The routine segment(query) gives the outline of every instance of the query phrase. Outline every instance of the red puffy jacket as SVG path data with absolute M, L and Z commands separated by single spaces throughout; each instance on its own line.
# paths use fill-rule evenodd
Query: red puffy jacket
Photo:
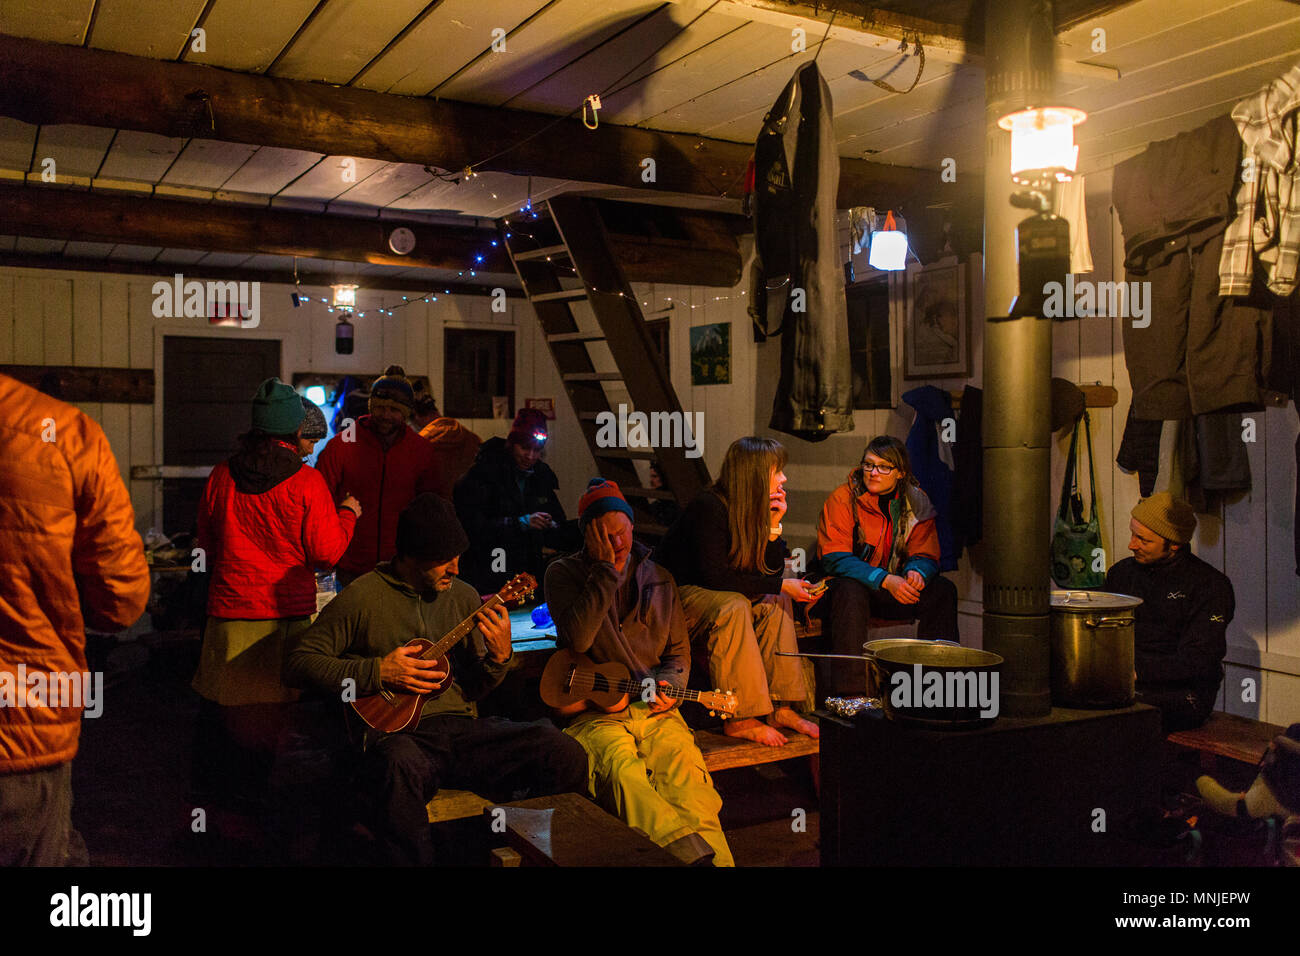
M 328 442 L 318 458 L 317 468 L 337 502 L 349 493 L 358 499 L 363 511 L 351 544 L 338 564 L 340 569 L 355 575 L 370 572 L 379 562 L 393 559 L 396 549 L 396 532 L 399 513 L 419 494 L 438 491 L 438 460 L 435 448 L 410 428 L 404 426 L 401 437 L 387 450 L 368 426 L 369 415 L 357 419 L 351 441 L 344 441 L 349 432 L 339 432 Z
M 222 462 L 211 473 L 202 495 L 198 516 L 199 544 L 205 549 L 210 578 L 208 613 L 214 617 L 260 620 L 305 616 L 316 612 L 315 568 L 334 566 L 352 538 L 357 519 L 352 510 L 337 508 L 322 476 L 304 464 L 289 476 L 256 494 L 239 490 L 228 462 Z
M 65 675 L 86 670 L 84 627 L 113 632 L 130 627 L 144 611 L 150 589 L 149 572 L 129 497 L 107 439 L 100 426 L 75 407 L 45 395 L 7 376 L 0 375 L 0 560 L 0 680 L 24 695 L 24 704 L 35 700 L 28 692 L 33 673 Z M 48 700 L 33 706 L 0 706 L 0 774 L 34 770 L 64 763 L 76 757 L 83 706 L 48 706 L 68 702 Z M 17 687 L 18 665 L 26 665 L 27 687 Z

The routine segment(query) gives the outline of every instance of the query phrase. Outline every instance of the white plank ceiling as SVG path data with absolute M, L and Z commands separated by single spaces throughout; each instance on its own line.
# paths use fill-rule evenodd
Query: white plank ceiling
M 983 69 L 956 41 L 929 48 L 924 70 L 910 93 L 890 93 L 870 81 L 883 77 L 903 88 L 918 74 L 917 56 L 900 54 L 896 44 L 837 23 L 817 53 L 826 23 L 747 9 L 742 3 L 680 0 L 188 0 L 2 0 L 0 33 L 273 76 L 563 115 L 576 114 L 588 93 L 602 95 L 601 121 L 752 143 L 770 104 L 799 65 L 816 52 L 834 98 L 836 135 L 841 156 L 932 169 L 951 156 L 965 172 L 983 164 Z M 54 158 L 62 181 L 82 188 L 133 189 L 210 202 L 242 202 L 348 214 L 440 220 L 448 215 L 493 218 L 512 212 L 531 194 L 536 199 L 585 184 L 486 173 L 456 185 L 417 166 L 199 139 L 176 139 L 124 130 L 27 124 L 0 117 L 0 179 L 39 182 L 44 157 Z M 1222 112 L 1300 60 L 1300 7 L 1285 0 L 1138 0 L 1060 34 L 1063 100 L 1090 113 L 1079 133 L 1084 164 L 1193 127 Z M 148 248 L 73 242 L 64 254 L 142 260 Z M 792 51 L 792 29 L 805 29 L 807 52 Z M 1106 31 L 1106 52 L 1092 52 L 1097 29 Z M 158 249 L 151 255 L 180 263 L 182 252 Z

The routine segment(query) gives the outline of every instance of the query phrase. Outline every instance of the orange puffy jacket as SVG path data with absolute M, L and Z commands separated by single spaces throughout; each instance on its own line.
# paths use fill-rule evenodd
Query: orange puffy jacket
M 64 702 L 28 693 L 34 675 L 85 673 L 85 625 L 101 631 L 120 631 L 132 625 L 143 613 L 150 590 L 150 577 L 130 500 L 108 442 L 100 426 L 79 410 L 0 374 L 0 573 L 0 765 L 0 774 L 27 771 L 65 763 L 76 755 L 82 716 L 82 706 L 50 706 Z M 28 686 L 18 687 L 19 665 L 25 665 Z M 23 695 L 24 706 L 12 705 L 15 693 Z
M 436 453 L 436 485 L 433 491 L 448 500 L 452 500 L 454 485 L 474 464 L 482 440 L 473 432 L 463 426 L 455 419 L 444 417 L 433 420 L 418 434 L 431 443 Z

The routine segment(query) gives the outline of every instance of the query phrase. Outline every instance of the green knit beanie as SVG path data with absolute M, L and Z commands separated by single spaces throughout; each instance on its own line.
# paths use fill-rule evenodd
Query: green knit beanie
M 304 416 L 304 410 L 300 399 L 294 388 L 281 382 L 276 376 L 261 383 L 254 396 L 252 407 L 252 428 L 270 435 L 287 435 L 295 433 Z

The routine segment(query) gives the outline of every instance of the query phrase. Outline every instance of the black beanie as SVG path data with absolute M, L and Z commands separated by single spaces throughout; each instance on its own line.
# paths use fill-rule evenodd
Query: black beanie
M 458 556 L 469 548 L 469 540 L 450 503 L 434 493 L 425 493 L 416 497 L 400 514 L 398 519 L 396 545 L 397 554 L 418 560 L 445 563 Z

